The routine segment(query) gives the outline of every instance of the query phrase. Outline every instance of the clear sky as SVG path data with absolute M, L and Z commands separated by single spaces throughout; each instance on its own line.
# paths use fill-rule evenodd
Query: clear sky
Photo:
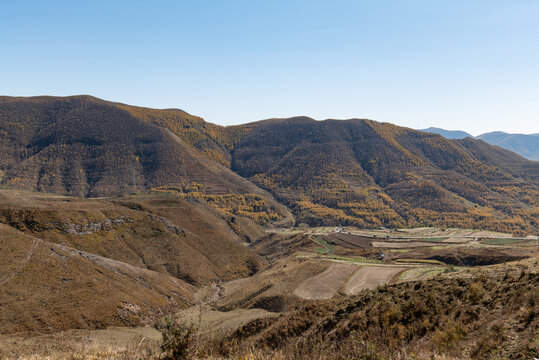
M 370 0 L 271 0 L 108 1 L 3 0 L 0 9 L 0 94 L 21 96 L 90 94 L 104 99 L 157 108 L 178 107 L 218 124 L 237 124 L 266 118 L 305 115 L 319 119 L 361 117 L 417 128 L 433 126 L 467 131 L 475 135 L 492 130 L 528 133 L 539 132 L 539 0 Z

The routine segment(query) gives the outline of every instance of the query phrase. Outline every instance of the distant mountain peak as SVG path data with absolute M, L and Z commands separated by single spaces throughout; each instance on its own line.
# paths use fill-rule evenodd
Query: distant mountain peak
M 467 137 L 473 137 L 472 135 L 464 131 L 456 130 L 446 130 L 441 128 L 433 127 L 428 127 L 430 128 L 420 130 L 420 131 L 427 132 L 436 133 L 441 135 L 448 139 L 463 139 Z
M 448 139 L 462 139 L 469 137 L 482 140 L 492 145 L 498 146 L 516 153 L 530 160 L 539 161 L 539 134 L 518 134 L 508 133 L 501 131 L 496 131 L 485 133 L 475 137 L 464 131 L 447 130 L 435 127 L 431 127 L 420 131 L 427 132 L 436 133 L 441 135 Z

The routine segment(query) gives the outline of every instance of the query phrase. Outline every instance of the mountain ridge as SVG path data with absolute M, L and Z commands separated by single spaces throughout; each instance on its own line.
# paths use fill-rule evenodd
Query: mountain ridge
M 449 130 L 436 127 L 430 127 L 425 129 L 421 129 L 420 131 L 426 132 L 430 132 L 439 134 L 447 138 L 448 139 L 460 139 L 468 137 L 470 137 L 474 138 L 474 136 L 464 131 L 456 130 Z
M 537 205 L 537 164 L 526 160 L 513 153 L 486 145 L 480 152 L 481 158 L 475 156 L 473 147 L 484 142 L 471 139 L 465 143 L 448 140 L 439 135 L 424 133 L 390 124 L 361 119 L 316 121 L 304 116 L 287 119 L 271 119 L 243 125 L 251 130 L 235 145 L 232 155 L 232 169 L 270 191 L 294 211 L 300 222 L 305 221 L 308 225 L 327 226 L 343 224 L 360 226 L 414 226 L 439 223 L 473 226 L 492 226 L 485 223 L 484 211 L 494 223 L 504 205 L 524 211 L 522 215 L 530 221 L 528 229 L 535 232 L 534 209 Z M 530 204 L 522 203 L 518 197 L 506 194 L 512 186 L 520 186 L 530 192 Z M 496 204 L 492 209 L 486 204 Z
M 528 134 L 508 133 L 501 131 L 495 131 L 481 134 L 475 137 L 463 131 L 447 130 L 433 127 L 420 130 L 420 131 L 436 133 L 441 135 L 449 139 L 462 139 L 469 137 L 487 142 L 487 143 L 512 151 L 529 160 L 539 161 L 539 133 Z
M 110 102 L 87 96 L 71 98 L 0 98 L 0 137 L 5 138 L 3 155 L 0 159 L 0 183 L 7 187 L 70 194 L 83 190 L 82 195 L 98 196 L 135 191 L 153 191 L 166 192 L 211 202 L 230 214 L 249 214 L 233 205 L 235 200 L 225 198 L 230 194 L 263 196 L 265 209 L 287 219 L 287 209 L 273 200 L 272 196 L 290 208 L 296 217 L 296 224 L 333 226 L 344 224 L 366 227 L 387 226 L 391 227 L 428 225 L 482 227 L 500 231 L 537 232 L 538 164 L 475 139 L 448 140 L 439 135 L 366 119 L 328 120 L 319 121 L 307 117 L 273 118 L 240 125 L 225 127 L 209 123 L 182 110 L 158 110 Z M 249 209 L 260 208 L 252 196 Z

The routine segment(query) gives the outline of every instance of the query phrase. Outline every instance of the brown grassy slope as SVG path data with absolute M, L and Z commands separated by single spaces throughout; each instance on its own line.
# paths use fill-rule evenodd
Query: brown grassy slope
M 74 328 L 101 328 L 107 326 L 132 326 L 152 323 L 155 319 L 174 308 L 188 304 L 192 287 L 184 282 L 170 276 L 70 248 L 66 246 L 51 243 L 22 233 L 4 224 L 0 224 L 0 328 L 0 333 L 10 333 L 28 331 L 57 331 Z
M 257 320 L 239 329 L 233 338 L 240 343 L 240 349 L 251 346 L 263 355 L 266 345 L 275 354 L 280 354 L 285 358 L 316 358 L 339 359 L 347 358 L 392 359 L 438 358 L 465 359 L 527 359 L 539 353 L 539 273 L 539 262 L 536 258 L 516 264 L 498 265 L 481 270 L 475 269 L 467 273 L 449 274 L 431 280 L 384 286 L 372 291 L 365 291 L 355 297 L 314 303 L 302 306 L 278 318 Z
M 300 233 L 293 235 L 283 235 L 271 233 L 257 239 L 250 246 L 251 249 L 271 263 L 295 254 L 299 252 L 315 251 L 319 246 L 313 241 L 311 236 Z
M 255 239 L 262 234 L 255 225 L 245 226 L 248 231 L 243 233 L 242 227 L 231 228 L 227 223 L 228 219 L 205 204 L 190 203 L 174 196 L 134 196 L 110 199 L 81 199 L 16 191 L 1 191 L 0 196 L 0 221 L 44 240 L 65 245 L 85 251 L 177 277 L 194 284 L 206 284 L 212 281 L 233 279 L 246 276 L 256 271 L 260 265 L 260 259 L 241 244 L 246 237 Z
M 435 134 L 424 133 L 390 124 L 358 119 L 343 121 L 332 120 L 320 121 L 303 118 L 274 119 L 243 125 L 249 131 L 233 148 L 231 169 L 269 190 L 280 200 L 292 208 L 299 221 L 315 225 L 388 226 L 392 227 L 428 225 L 483 228 L 520 233 L 535 233 L 538 228 L 537 220 L 539 213 L 539 184 L 534 174 L 539 170 L 539 163 L 519 158 L 518 162 L 513 161 L 514 154 L 501 151 L 482 142 L 469 139 L 465 141 L 480 143 L 481 151 L 476 151 L 457 142 L 453 142 Z
M 108 102 L 88 96 L 76 96 L 67 98 L 49 97 L 19 98 L 0 97 L 0 185 L 11 188 L 39 191 L 78 196 L 107 196 L 147 190 L 152 187 L 166 185 L 183 185 L 195 182 L 202 185 L 206 194 L 251 193 L 269 196 L 264 191 L 217 163 L 200 154 L 189 144 L 179 138 L 168 129 L 154 124 L 162 125 L 159 121 L 150 119 L 139 110 Z M 189 121 L 196 118 L 183 114 L 178 121 Z M 175 111 L 157 112 L 164 116 Z
M 305 280 L 315 275 L 324 271 L 330 264 L 329 262 L 324 262 L 307 259 L 297 259 L 292 257 L 275 261 L 272 267 L 258 273 L 251 277 L 236 280 L 223 284 L 224 290 L 222 296 L 215 304 L 220 311 L 229 311 L 239 308 L 258 309 L 262 309 L 273 312 L 284 312 L 289 310 L 298 304 L 304 302 L 294 294 L 294 290 Z

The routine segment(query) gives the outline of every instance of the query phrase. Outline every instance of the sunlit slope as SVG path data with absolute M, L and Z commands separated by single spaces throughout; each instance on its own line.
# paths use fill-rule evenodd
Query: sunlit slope
M 258 188 L 219 164 L 203 156 L 187 143 L 176 136 L 167 128 L 148 122 L 144 113 L 124 110 L 127 107 L 86 96 L 77 96 L 64 98 L 48 97 L 26 98 L 0 97 L 0 183 L 6 187 L 78 196 L 108 196 L 146 190 L 155 186 L 200 183 L 206 192 L 212 194 L 235 193 L 263 193 Z M 198 118 L 186 115 L 182 122 Z
M 539 164 L 522 158 L 513 153 L 474 139 L 448 140 L 438 135 L 363 119 L 316 121 L 306 117 L 266 120 L 234 127 L 221 127 L 177 109 L 157 110 L 108 102 L 85 96 L 64 98 L 0 98 L 0 184 L 5 187 L 79 196 L 103 196 L 152 191 L 207 202 L 227 214 L 245 216 L 259 223 L 291 223 L 292 218 L 285 208 L 273 200 L 269 193 L 293 211 L 297 224 L 324 225 L 355 225 L 361 227 L 443 226 L 487 229 L 521 234 L 537 233 L 539 172 Z
M 142 268 L 173 276 L 194 285 L 207 284 L 216 281 L 228 280 L 247 276 L 257 271 L 261 260 L 241 243 L 247 240 L 257 238 L 261 232 L 254 224 L 249 225 L 246 220 L 236 220 L 236 227 L 231 227 L 228 218 L 204 204 L 190 203 L 172 196 L 136 196 L 107 199 L 81 199 L 15 191 L 0 191 L 0 221 L 27 234 L 52 243 L 56 243 Z
M 0 224 L 0 250 L 3 255 L 0 258 L 0 333 L 10 333 L 28 331 L 50 332 L 74 328 L 101 328 L 107 326 L 130 326 L 150 324 L 171 309 L 188 305 L 193 287 L 183 281 L 171 276 L 78 250 L 62 245 L 49 242 L 27 235 L 4 224 Z
M 357 119 L 342 121 L 333 120 L 319 121 L 303 117 L 286 119 L 272 119 L 244 125 L 248 132 L 235 146 L 232 155 L 232 169 L 272 192 L 280 200 L 293 209 L 299 221 L 313 225 L 400 226 L 434 225 L 443 226 L 488 228 L 494 230 L 520 232 L 536 232 L 539 202 L 537 174 L 539 163 L 528 161 L 508 151 L 504 151 L 477 140 L 470 139 L 450 141 L 436 134 L 420 132 L 386 123 Z

